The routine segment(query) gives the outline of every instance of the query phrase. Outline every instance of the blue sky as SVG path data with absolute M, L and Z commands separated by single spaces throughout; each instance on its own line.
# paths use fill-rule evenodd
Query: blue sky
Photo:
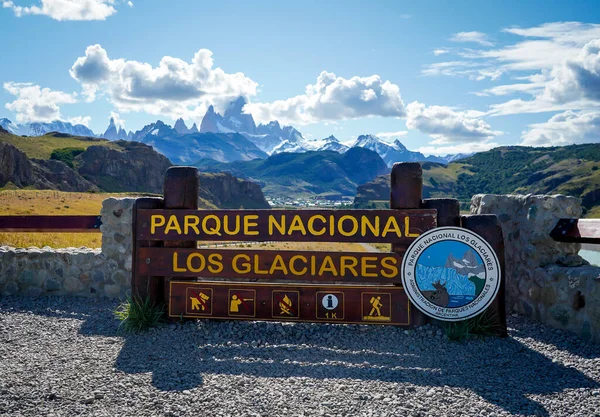
M 318 139 L 333 134 L 344 142 L 364 133 L 380 134 L 386 141 L 398 138 L 410 149 L 431 153 L 466 152 L 507 144 L 543 146 L 600 141 L 600 8 L 597 2 L 509 1 L 409 1 L 307 1 L 297 2 L 251 1 L 133 0 L 0 0 L 0 34 L 4 40 L 0 61 L 0 116 L 19 122 L 56 120 L 82 121 L 96 132 L 105 131 L 111 112 L 117 114 L 127 130 L 136 130 L 159 118 L 171 124 L 180 115 L 188 124 L 199 123 L 209 103 L 220 109 L 235 95 L 244 94 L 250 103 L 245 109 L 261 122 L 276 118 L 299 129 L 306 137 Z

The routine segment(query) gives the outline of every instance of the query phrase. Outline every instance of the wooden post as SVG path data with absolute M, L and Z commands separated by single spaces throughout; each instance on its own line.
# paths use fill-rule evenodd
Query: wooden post
M 175 166 L 168 169 L 165 175 L 164 186 L 164 209 L 198 209 L 199 193 L 199 173 L 196 167 Z M 197 248 L 197 241 L 164 241 L 164 247 L 189 248 Z M 166 276 L 163 281 L 165 307 L 168 308 L 168 304 L 169 290 L 171 277 Z
M 422 208 L 427 209 L 437 209 L 437 227 L 442 227 L 451 226 L 460 227 L 461 222 L 460 215 L 460 204 L 459 200 L 450 198 L 433 198 L 429 199 L 424 199 Z
M 470 230 L 479 235 L 488 242 L 496 254 L 500 263 L 500 269 L 502 278 L 498 294 L 486 311 L 489 314 L 494 318 L 498 336 L 503 337 L 507 336 L 505 301 L 505 283 L 507 278 L 505 274 L 505 257 L 503 233 L 500 223 L 496 215 L 467 215 L 461 217 L 462 228 Z
M 423 181 L 421 164 L 412 162 L 394 163 L 391 173 L 390 198 L 390 209 L 417 209 L 421 208 L 422 202 L 422 193 Z M 410 313 L 410 321 L 413 326 L 420 326 L 427 323 L 427 317 L 415 307 L 411 304 Z M 403 257 L 406 250 L 405 246 L 392 245 L 392 250 Z
M 160 247 L 164 244 L 161 241 L 137 240 L 136 223 L 137 225 L 137 211 L 143 209 L 163 209 L 163 198 L 151 198 L 145 197 L 136 199 L 133 210 L 132 223 L 133 230 L 132 273 L 132 280 L 131 287 L 132 297 L 135 297 L 142 301 L 148 298 L 152 304 L 157 304 L 163 301 L 163 290 L 162 281 L 159 277 L 143 276 L 139 275 L 137 263 L 139 258 L 139 249 L 145 247 Z

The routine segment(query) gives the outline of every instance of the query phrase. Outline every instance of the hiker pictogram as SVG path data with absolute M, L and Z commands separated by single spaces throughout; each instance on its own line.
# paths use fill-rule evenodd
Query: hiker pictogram
M 243 289 L 237 290 L 229 290 L 229 315 L 243 316 L 247 316 L 251 317 L 255 316 L 255 291 Z
M 299 293 L 296 291 L 273 291 L 272 296 L 273 294 L 273 310 L 272 314 L 273 318 L 299 318 Z
M 363 293 L 362 296 L 363 320 L 368 321 L 391 321 L 391 294 L 387 293 Z

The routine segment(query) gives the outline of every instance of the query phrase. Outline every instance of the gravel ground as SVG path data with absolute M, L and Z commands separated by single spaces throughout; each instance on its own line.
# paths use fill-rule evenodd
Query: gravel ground
M 310 415 L 343 415 L 486 416 L 505 415 L 584 416 L 600 415 L 600 347 L 582 343 L 574 336 L 550 329 L 521 317 L 509 317 L 510 337 L 505 339 L 489 338 L 462 344 L 448 341 L 437 328 L 431 327 L 408 331 L 388 326 L 329 325 L 202 321 L 168 325 L 142 335 L 124 335 L 118 331 L 118 323 L 111 314 L 117 303 L 113 300 L 93 300 L 77 298 L 29 298 L 5 297 L 0 299 L 0 415 L 49 416 L 91 415 L 95 416 Z

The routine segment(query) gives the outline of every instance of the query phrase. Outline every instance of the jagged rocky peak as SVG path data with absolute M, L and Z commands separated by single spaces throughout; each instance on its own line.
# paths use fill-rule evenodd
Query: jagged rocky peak
M 198 127 L 197 127 L 196 123 L 193 123 L 192 127 L 189 129 L 189 133 L 198 133 L 199 131 Z
M 109 125 L 103 135 L 104 138 L 111 140 L 117 140 L 118 138 L 118 133 L 113 116 L 109 120 Z
M 406 151 L 407 149 L 400 141 L 399 139 L 395 139 L 395 141 L 393 143 L 398 150 L 402 151 Z
M 228 123 L 227 127 L 237 132 L 243 132 L 251 134 L 254 134 L 256 130 L 256 126 L 252 115 L 243 113 L 243 108 L 248 103 L 242 95 L 235 100 L 230 102 L 223 116 L 223 117 Z
M 156 122 L 145 125 L 142 129 L 135 132 L 132 137 L 133 140 L 139 142 L 148 142 L 148 137 L 150 138 L 158 136 L 165 136 L 174 132 L 170 125 L 166 124 L 160 120 L 157 120 Z
M 334 135 L 330 135 L 330 136 L 324 139 L 327 142 L 335 142 L 339 143 L 339 141 Z
M 180 134 L 185 134 L 190 133 L 189 130 L 184 121 L 182 118 L 178 118 L 174 126 L 175 131 Z
M 206 113 L 201 122 L 200 129 L 200 133 L 215 132 L 219 132 L 219 125 L 222 120 L 222 116 L 215 112 L 213 105 L 210 105 Z
M 377 136 L 369 134 L 364 134 L 366 135 L 359 135 L 353 145 L 353 147 L 366 147 L 373 144 L 380 143 L 382 143 L 381 142 Z

